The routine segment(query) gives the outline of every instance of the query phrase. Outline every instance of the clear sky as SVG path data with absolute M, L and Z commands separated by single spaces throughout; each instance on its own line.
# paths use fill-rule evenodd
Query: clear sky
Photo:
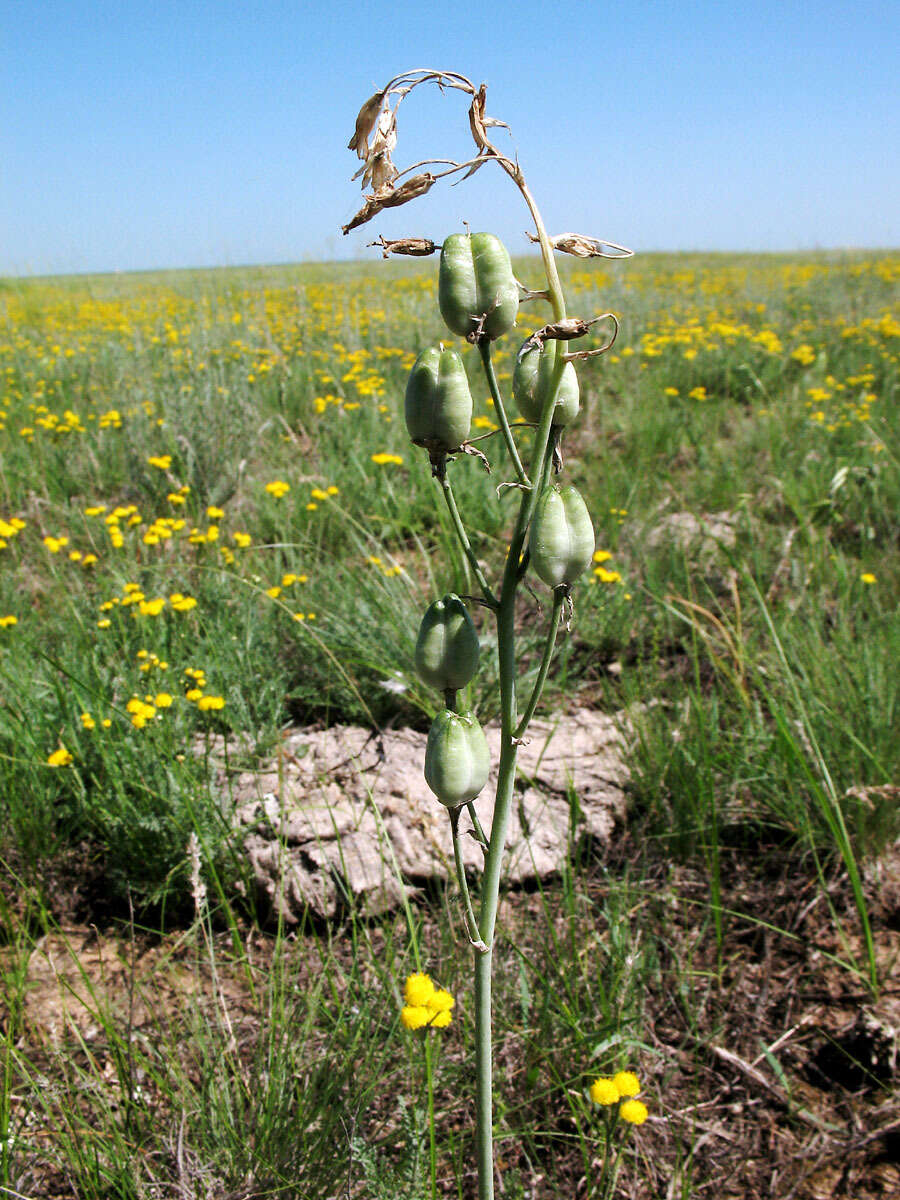
M 819 247 L 900 246 L 900 3 L 850 2 L 595 2 L 541 0 L 396 3 L 199 0 L 0 0 L 0 274 L 26 274 L 292 261 L 373 255 L 364 245 L 377 234 L 441 237 L 467 221 L 505 236 L 514 252 L 525 249 L 526 214 L 510 181 L 490 167 L 457 188 L 439 183 L 426 198 L 386 213 L 344 239 L 339 228 L 360 206 L 359 184 L 349 182 L 357 163 L 346 147 L 359 105 L 394 73 L 416 66 L 452 68 L 488 85 L 488 112 L 511 123 L 515 148 L 552 233 L 575 229 L 638 249 L 798 250 Z M 398 165 L 423 155 L 467 154 L 466 100 L 458 92 L 419 98 L 422 90 L 401 105 Z

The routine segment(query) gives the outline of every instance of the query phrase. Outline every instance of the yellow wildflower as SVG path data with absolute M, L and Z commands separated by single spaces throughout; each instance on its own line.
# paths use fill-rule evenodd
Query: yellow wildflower
M 629 1124 L 640 1125 L 647 1121 L 648 1113 L 647 1107 L 640 1100 L 632 1099 L 627 1099 L 621 1106 L 619 1112 L 621 1118 Z
M 589 1093 L 592 1100 L 596 1103 L 605 1106 L 616 1104 L 620 1098 L 618 1089 L 612 1078 L 601 1077 L 595 1080 L 590 1086 Z
M 620 1098 L 630 1098 L 638 1095 L 641 1089 L 638 1078 L 633 1072 L 625 1071 L 620 1071 L 613 1078 L 613 1082 L 618 1090 Z

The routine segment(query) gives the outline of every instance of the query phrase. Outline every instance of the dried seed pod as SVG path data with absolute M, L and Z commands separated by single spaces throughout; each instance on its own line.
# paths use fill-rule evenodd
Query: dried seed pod
M 441 803 L 449 808 L 457 808 L 475 799 L 487 783 L 490 767 L 490 754 L 482 728 L 472 713 L 459 714 L 444 708 L 435 718 L 430 729 L 427 742 L 424 771 L 426 782 Z
M 588 510 L 576 487 L 569 485 L 563 488 L 549 487 L 538 500 L 529 535 L 530 562 L 539 578 L 553 589 L 564 585 L 568 589 L 590 564 L 594 550 L 594 532 Z
M 450 453 L 456 450 L 469 435 L 473 404 L 465 369 L 459 353 L 451 348 L 429 347 L 420 353 L 410 373 L 405 394 L 405 417 L 408 431 L 414 444 L 425 447 L 432 454 Z
M 548 395 L 559 350 L 556 342 L 550 342 L 539 346 L 532 343 L 517 359 L 513 377 L 513 395 L 523 420 L 539 423 Z M 553 425 L 566 427 L 577 415 L 580 408 L 579 385 L 575 368 L 568 361 L 563 368 L 554 406 Z
M 428 685 L 442 692 L 459 690 L 467 685 L 477 670 L 480 648 L 476 629 L 464 604 L 457 595 L 451 593 L 429 606 L 422 619 L 415 649 L 415 665 L 421 679 Z
M 451 234 L 443 242 L 439 274 L 439 305 L 442 316 L 451 331 L 472 341 L 495 340 L 514 326 L 518 308 L 518 289 L 507 250 L 499 239 L 488 233 Z

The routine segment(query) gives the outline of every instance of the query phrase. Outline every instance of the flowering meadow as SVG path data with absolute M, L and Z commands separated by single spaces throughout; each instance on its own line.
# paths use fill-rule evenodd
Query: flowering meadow
M 135 920 L 162 931 L 191 913 L 190 837 L 198 839 L 224 928 L 264 927 L 208 756 L 212 735 L 240 736 L 241 755 L 273 756 L 286 726 L 313 722 L 427 726 L 435 703 L 412 669 L 419 614 L 444 589 L 467 593 L 467 566 L 434 499 L 427 455 L 408 443 L 402 410 L 406 378 L 419 350 L 448 336 L 436 312 L 436 266 L 427 262 L 256 268 L 0 282 L 0 923 L 10 944 L 53 921 Z M 613 310 L 621 327 L 611 352 L 580 370 L 583 411 L 566 438 L 566 465 L 596 520 L 598 546 L 550 681 L 554 703 L 633 709 L 631 839 L 658 864 L 681 864 L 704 881 L 690 903 L 701 904 L 717 975 L 729 934 L 730 857 L 791 853 L 833 907 L 835 878 L 849 889 L 838 958 L 859 984 L 877 990 L 877 953 L 867 912 L 866 868 L 897 836 L 898 701 L 900 257 L 893 253 L 792 256 L 651 255 L 600 266 L 561 264 L 573 313 Z M 583 861 L 559 894 L 542 897 L 544 959 L 525 940 L 504 965 L 516 1086 L 533 1090 L 534 1108 L 510 1086 L 498 1118 L 504 1129 L 531 1129 L 509 1154 L 525 1195 L 591 1174 L 589 1082 L 621 1067 L 602 1053 L 627 1037 L 629 1063 L 645 1051 L 641 1081 L 670 1069 L 647 1050 L 639 980 L 626 975 L 643 907 L 590 986 L 579 956 L 574 980 L 549 982 L 561 1004 L 534 1034 L 540 979 L 565 959 L 565 920 L 591 927 L 599 867 Z M 493 471 L 471 456 L 456 469 L 478 555 L 492 565 L 503 560 L 514 507 L 496 487 L 510 478 L 489 397 L 470 358 L 477 435 Z M 190 1173 L 212 1155 L 210 1195 L 334 1195 L 336 1173 L 295 1192 L 283 1191 L 304 1150 L 288 1147 L 288 1113 L 265 1172 L 240 1143 L 242 1094 L 235 1082 L 232 1142 L 207 1128 Z M 93 1162 L 76 1160 L 73 1108 L 69 1138 L 44 1133 L 40 1154 L 57 1163 L 58 1195 L 161 1195 L 133 1152 L 150 1125 L 123 1126 Z M 337 989 L 332 1018 L 306 1014 L 306 1036 L 335 1055 L 361 1055 L 385 1034 L 370 1008 L 352 1040 L 338 1023 L 348 994 Z M 364 942 L 380 942 L 364 969 L 327 943 L 325 975 L 371 986 L 378 956 L 406 971 L 401 935 L 365 927 Z M 0 1184 L 41 1175 L 7 1091 L 0 1115 Z M 383 1112 L 369 1129 L 361 1110 L 324 1132 L 355 1147 L 359 1175 L 374 1190 L 371 1145 L 395 1128 Z M 658 1097 L 622 1104 L 632 1153 L 663 1108 Z M 689 966 L 667 963 L 646 932 L 642 960 L 661 990 L 667 969 L 696 989 Z M 6 1079 L 27 1090 L 48 1064 L 16 1058 L 7 1044 Z M 279 1068 L 283 1087 L 300 1076 L 334 1097 L 295 1047 Z M 468 1190 L 461 1157 L 438 1164 L 447 1194 Z M 511 381 L 516 341 L 508 338 L 494 356 L 501 388 Z M 546 1128 L 552 1090 L 569 1097 L 565 1122 Z M 546 320 L 541 303 L 520 310 L 522 336 Z M 472 698 L 488 721 L 494 680 L 484 678 Z M 671 1132 L 684 1181 L 691 1188 L 689 1145 Z M 441 945 L 440 902 L 419 931 Z M 559 1179 L 542 1159 L 556 1138 L 562 1148 Z M 392 1045 L 415 1028 L 395 1007 Z M 465 1037 L 459 997 L 452 1027 L 434 1037 Z M 522 610 L 536 660 L 541 624 Z M 520 259 L 518 278 L 535 285 L 538 263 Z M 660 1180 L 646 1160 L 632 1177 Z

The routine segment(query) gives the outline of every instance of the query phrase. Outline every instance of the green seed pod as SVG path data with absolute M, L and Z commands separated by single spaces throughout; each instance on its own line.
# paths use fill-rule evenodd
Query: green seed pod
M 518 357 L 513 377 L 513 394 L 523 420 L 539 423 L 552 379 L 557 353 L 561 352 L 556 342 L 547 342 L 542 347 L 534 346 Z M 580 396 L 577 375 L 573 365 L 570 361 L 564 366 L 554 408 L 553 425 L 566 426 L 578 414 L 580 407 Z
M 433 453 L 449 453 L 458 449 L 470 432 L 473 403 L 462 359 L 456 350 L 430 347 L 420 353 L 410 373 L 405 394 L 405 417 L 408 431 L 414 444 L 423 446 Z
M 490 768 L 490 756 L 485 736 L 478 721 L 472 713 L 456 713 L 444 708 L 435 718 L 430 729 L 427 742 L 424 771 L 426 781 L 441 803 L 450 808 L 455 808 L 470 802 L 481 792 L 487 781 Z
M 465 606 L 458 596 L 451 593 L 431 605 L 426 611 L 420 625 L 415 651 L 415 664 L 419 675 L 426 684 L 440 691 L 458 690 L 466 686 L 477 669 L 480 650 L 477 632 Z
M 575 487 L 568 485 L 560 490 L 554 486 L 547 489 L 538 500 L 529 535 L 530 561 L 538 577 L 550 587 L 570 586 L 591 562 L 594 549 L 594 532 L 587 508 L 580 494 Z
M 518 308 L 518 289 L 507 250 L 499 239 L 490 233 L 451 234 L 443 242 L 439 274 L 439 305 L 442 316 L 451 331 L 472 341 L 479 340 L 479 334 L 491 342 L 509 331 L 514 325 Z

